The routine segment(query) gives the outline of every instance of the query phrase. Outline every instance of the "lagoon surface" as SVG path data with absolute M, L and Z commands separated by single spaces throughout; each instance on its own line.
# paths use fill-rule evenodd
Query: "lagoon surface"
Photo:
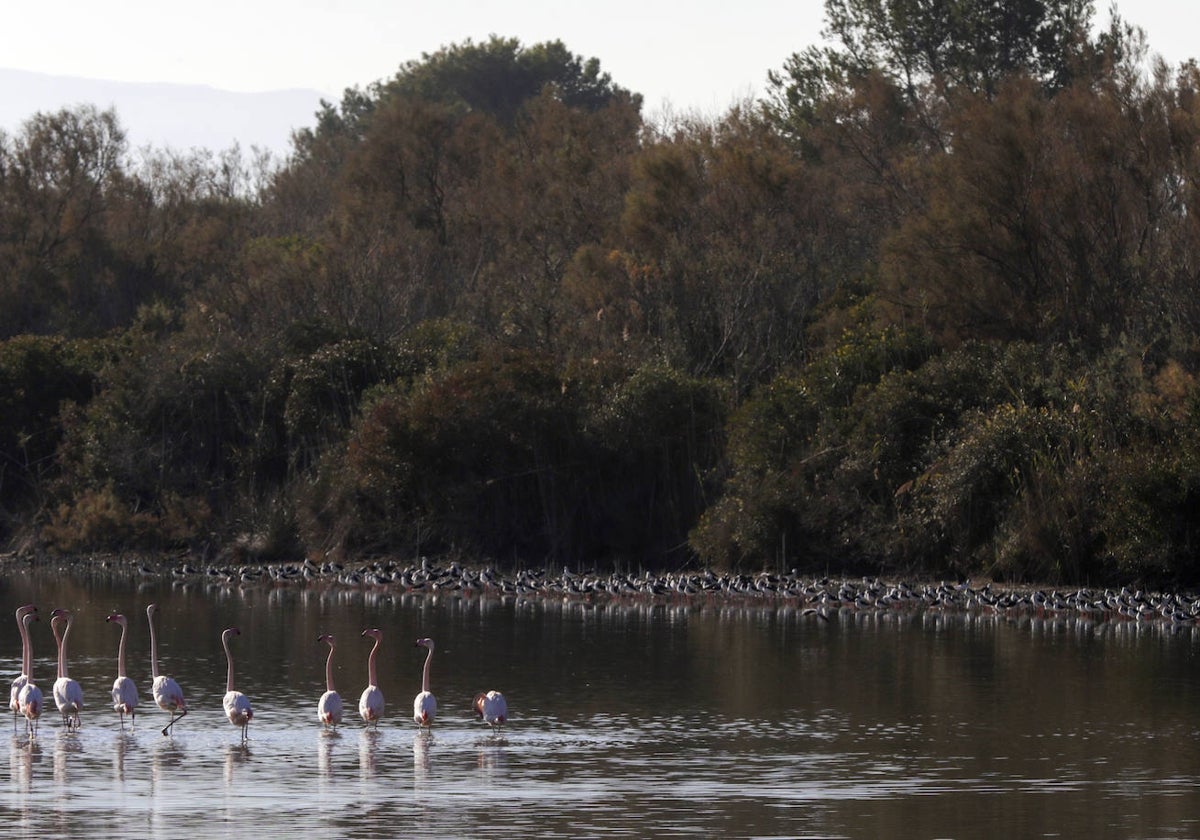
M 1200 837 L 1200 631 L 1192 625 L 910 610 L 833 612 L 828 620 L 779 604 L 585 602 L 284 586 L 179 585 L 10 567 L 0 581 L 0 666 L 8 680 L 20 670 L 20 647 L 12 612 L 22 603 L 36 602 L 43 620 L 33 625 L 34 676 L 49 700 L 36 739 L 27 738 L 23 719 L 7 729 L 8 768 L 0 808 L 6 836 L 177 836 L 850 837 Z M 83 685 L 86 706 L 80 731 L 65 731 L 49 697 L 55 666 L 49 612 L 59 606 L 77 611 L 69 653 L 70 674 Z M 169 738 L 160 733 L 169 716 L 152 705 L 146 604 L 158 602 L 160 669 L 180 682 L 191 710 Z M 130 616 L 129 671 L 142 693 L 137 725 L 123 730 L 109 700 L 120 630 L 104 618 L 114 610 Z M 221 714 L 226 665 L 219 634 L 231 625 L 243 632 L 234 642 L 237 687 L 251 698 L 255 712 L 247 744 Z M 378 676 L 388 707 L 378 730 L 365 728 L 354 710 L 367 680 L 368 626 L 384 630 Z M 328 648 L 316 637 L 336 634 L 335 682 L 348 707 L 345 724 L 325 732 L 315 718 Z M 422 635 L 437 640 L 431 676 L 440 711 L 432 732 L 419 732 L 410 718 L 425 652 L 413 644 Z M 495 688 L 508 697 L 510 724 L 494 735 L 469 712 L 474 693 Z

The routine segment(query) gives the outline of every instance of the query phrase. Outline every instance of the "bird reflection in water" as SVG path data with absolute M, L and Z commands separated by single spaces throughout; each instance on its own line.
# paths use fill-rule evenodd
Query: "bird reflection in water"
M 10 755 L 10 778 L 16 783 L 16 787 L 23 793 L 30 793 L 35 763 L 40 762 L 42 758 L 42 749 L 39 742 L 29 739 L 23 732 L 19 735 L 13 737 Z
M 235 769 L 249 762 L 251 758 L 251 751 L 248 743 L 244 741 L 237 745 L 231 745 L 227 748 L 225 766 L 225 781 L 227 786 L 232 786 L 235 774 Z
M 317 763 L 319 776 L 324 780 L 333 778 L 332 762 L 334 746 L 342 737 L 341 731 L 331 728 L 324 728 L 318 731 L 317 744 L 318 748 Z
M 125 782 L 125 762 L 126 754 L 130 747 L 135 744 L 135 739 L 133 735 L 122 731 L 114 741 L 113 766 L 114 780 L 121 782 Z
M 174 775 L 178 775 L 178 770 L 182 767 L 185 759 L 185 751 L 173 740 L 156 742 L 151 752 L 151 778 L 150 791 L 153 796 L 165 782 Z
M 419 793 L 425 790 L 428 786 L 431 764 L 431 750 L 435 742 L 433 734 L 426 728 L 418 731 L 414 738 L 413 749 L 414 791 Z
M 363 780 L 374 778 L 377 771 L 377 751 L 379 742 L 382 736 L 378 729 L 373 728 L 364 728 L 360 736 L 359 747 L 360 776 Z
M 477 758 L 477 766 L 486 778 L 490 780 L 504 776 L 507 762 L 507 740 L 501 737 L 494 737 L 481 742 Z
M 60 789 L 64 797 L 69 796 L 71 776 L 72 772 L 79 767 L 80 761 L 79 757 L 83 751 L 81 740 L 72 728 L 58 730 L 54 751 L 53 769 L 56 788 Z

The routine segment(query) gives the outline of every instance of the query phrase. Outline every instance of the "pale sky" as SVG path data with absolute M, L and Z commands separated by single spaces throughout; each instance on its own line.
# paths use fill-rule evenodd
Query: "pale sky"
M 575 55 L 598 58 L 617 84 L 643 94 L 649 110 L 668 100 L 678 109 L 721 111 L 741 96 L 762 92 L 767 71 L 781 66 L 788 55 L 818 41 L 823 15 L 822 0 L 693 0 L 686 4 L 656 0 L 613 0 L 584 4 L 561 0 L 423 0 L 208 0 L 204 4 L 151 0 L 129 0 L 110 4 L 87 0 L 47 0 L 15 3 L 5 10 L 0 39 L 0 67 L 119 81 L 192 83 L 245 92 L 308 87 L 337 98 L 345 88 L 392 77 L 401 63 L 454 42 L 486 40 L 491 34 L 517 38 L 525 45 L 560 39 Z
M 664 110 L 721 114 L 734 102 L 764 93 L 767 70 L 780 68 L 788 56 L 820 41 L 824 0 L 692 0 L 687 4 L 657 0 L 613 0 L 584 4 L 561 0 L 424 0 L 208 0 L 202 4 L 147 0 L 102 3 L 95 0 L 44 0 L 8 4 L 0 32 L 0 68 L 117 81 L 200 84 L 240 93 L 311 88 L 337 102 L 345 88 L 390 78 L 402 63 L 449 44 L 484 40 L 492 34 L 517 38 L 525 45 L 561 39 L 570 51 L 586 58 L 597 57 L 616 83 L 644 95 L 647 116 Z M 1200 4 L 1194 0 L 1127 0 L 1119 5 L 1126 19 L 1147 29 L 1151 48 L 1173 62 L 1200 55 Z M 1096 0 L 1097 20 L 1108 20 L 1108 1 Z

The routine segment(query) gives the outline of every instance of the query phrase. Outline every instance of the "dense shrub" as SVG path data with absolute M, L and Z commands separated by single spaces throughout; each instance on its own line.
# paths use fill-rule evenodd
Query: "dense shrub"
M 305 536 L 312 545 L 331 550 L 429 552 L 480 551 L 501 562 L 532 561 L 590 565 L 620 556 L 657 556 L 683 543 L 686 531 L 702 508 L 704 475 L 716 465 L 723 416 L 719 394 L 711 385 L 667 371 L 641 370 L 614 385 L 612 370 L 585 368 L 567 376 L 549 358 L 528 354 L 504 354 L 456 366 L 425 381 L 375 394 L 342 454 L 331 456 L 303 503 Z

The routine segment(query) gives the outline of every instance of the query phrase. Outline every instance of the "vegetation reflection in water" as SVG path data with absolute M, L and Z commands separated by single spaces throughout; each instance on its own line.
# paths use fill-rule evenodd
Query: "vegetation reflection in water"
M 827 622 L 796 608 L 709 604 L 611 604 L 269 587 L 182 589 L 31 573 L 4 578 L 0 606 L 9 617 L 21 602 L 76 610 L 70 669 L 86 693 L 81 729 L 70 733 L 47 717 L 37 738 L 12 735 L 2 817 L 28 834 L 52 825 L 66 837 L 114 833 L 131 825 L 158 837 L 199 831 L 466 836 L 490 829 L 521 836 L 671 835 L 740 836 L 866 836 L 886 828 L 889 836 L 1026 836 L 1071 826 L 1083 834 L 1193 836 L 1198 827 L 1196 730 L 1200 693 L 1193 626 L 933 612 L 832 612 Z M 124 731 L 107 695 L 115 674 L 117 635 L 104 617 L 117 610 L 136 616 L 151 601 L 160 603 L 159 656 L 187 693 L 190 711 L 167 739 L 159 733 L 168 715 L 148 708 Z M 323 730 L 315 706 L 325 686 L 326 632 L 339 636 L 333 676 L 345 695 L 353 698 L 367 684 L 368 626 L 383 629 L 377 677 L 387 705 L 378 730 L 368 729 L 352 713 L 338 730 Z M 239 625 L 238 685 L 254 702 L 255 718 L 245 745 L 220 710 L 226 675 L 220 630 Z M 440 708 L 432 730 L 420 732 L 408 715 L 426 653 L 413 643 L 424 635 L 439 640 L 430 680 Z M 471 698 L 493 686 L 509 699 L 509 723 L 497 734 L 474 719 Z M 127 668 L 147 698 L 150 642 L 144 619 L 130 627 Z M 53 642 L 45 627 L 35 627 L 34 672 L 44 678 L 53 673 Z M 11 618 L 5 621 L 0 666 L 16 674 L 20 645 Z

